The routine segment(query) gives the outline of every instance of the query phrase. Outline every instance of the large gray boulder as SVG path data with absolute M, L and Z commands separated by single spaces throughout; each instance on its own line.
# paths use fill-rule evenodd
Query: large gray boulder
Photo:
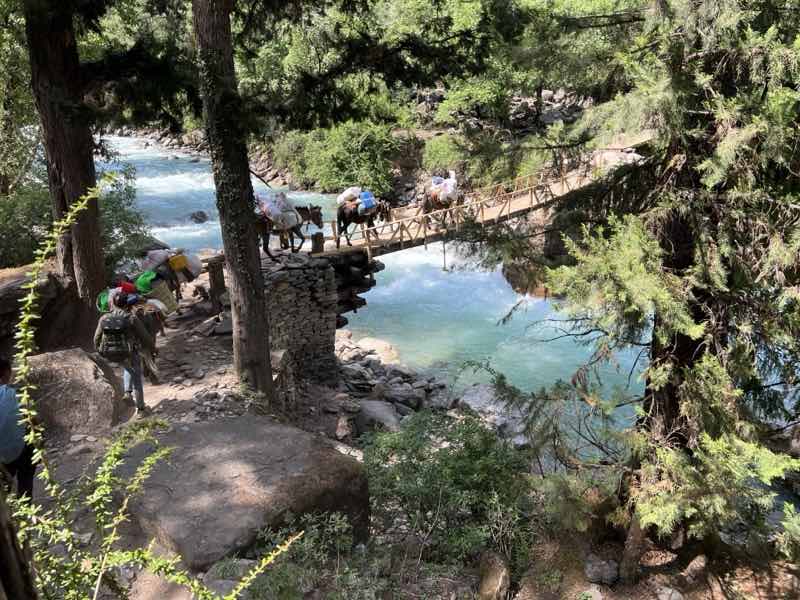
M 123 401 L 121 383 L 110 364 L 99 356 L 77 348 L 37 355 L 30 358 L 30 380 L 36 387 L 34 394 L 38 414 L 44 425 L 47 437 L 60 439 L 74 434 L 101 435 L 132 415 L 134 409 Z
M 601 583 L 607 585 L 613 585 L 619 578 L 619 566 L 618 562 L 612 559 L 603 559 L 593 554 L 588 554 L 584 567 L 584 573 L 587 580 L 591 583 Z
M 368 531 L 369 505 L 367 483 L 362 466 L 355 460 L 341 454 L 318 437 L 295 428 L 278 424 L 265 417 L 249 414 L 237 418 L 181 427 L 162 436 L 159 443 L 175 448 L 168 461 L 158 464 L 145 484 L 143 492 L 132 500 L 130 510 L 132 518 L 163 547 L 181 555 L 186 566 L 193 570 L 202 570 L 223 558 L 251 546 L 260 530 L 284 525 L 288 514 L 299 515 L 311 512 L 337 511 L 349 516 L 357 538 L 364 539 Z M 146 445 L 134 448 L 122 474 L 129 476 L 150 450 Z
M 525 427 L 524 422 L 524 416 L 519 409 L 510 408 L 497 396 L 494 386 L 487 384 L 475 384 L 464 391 L 459 401 L 460 406 L 473 412 L 483 421 L 497 431 L 499 435 L 510 440 L 516 445 L 521 446 L 527 444 L 528 440 L 524 434 Z
M 381 362 L 386 364 L 399 362 L 400 358 L 397 351 L 392 344 L 384 340 L 369 337 L 365 337 L 360 339 L 356 342 L 359 347 L 370 353 L 374 353 Z
M 391 386 L 384 390 L 383 395 L 384 399 L 395 404 L 401 404 L 415 410 L 419 410 L 426 399 L 426 393 L 424 388 L 414 388 L 408 383 Z
M 356 423 L 357 429 L 360 434 L 377 429 L 381 429 L 392 432 L 396 432 L 400 430 L 400 417 L 394 406 L 388 402 L 373 400 L 366 400 L 361 402 L 361 406 L 360 411 L 356 417 Z

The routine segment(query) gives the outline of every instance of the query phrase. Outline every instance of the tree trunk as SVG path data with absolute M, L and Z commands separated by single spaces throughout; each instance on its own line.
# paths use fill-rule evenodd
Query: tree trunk
M 73 16 L 68 8 L 61 7 L 61 0 L 25 0 L 26 35 L 29 51 L 32 86 L 41 123 L 48 170 L 49 186 L 54 218 L 59 219 L 65 215 L 71 205 L 97 183 L 93 157 L 93 145 L 88 108 L 82 104 L 82 77 L 73 24 Z M 58 268 L 63 276 L 74 279 L 80 298 L 90 305 L 105 285 L 103 253 L 97 202 L 93 200 L 72 227 L 70 232 L 60 240 L 57 251 Z
M 33 582 L 29 566 L 19 545 L 16 533 L 5 498 L 5 494 L 0 487 L 0 600 L 36 600 L 37 596 Z M 2 477 L 0 477 L 0 485 L 2 485 Z
M 669 381 L 658 389 L 651 388 L 649 381 L 646 385 L 643 407 L 644 413 L 638 420 L 636 427 L 647 432 L 654 446 L 687 447 L 689 433 L 681 413 L 679 392 L 682 382 L 683 370 L 691 367 L 702 355 L 702 341 L 694 340 L 683 334 L 677 334 L 664 345 L 653 336 L 650 349 L 650 362 L 652 366 L 670 364 L 673 368 Z M 664 267 L 673 272 L 684 272 L 691 267 L 694 259 L 695 237 L 690 223 L 683 217 L 675 216 L 664 224 L 661 234 L 664 253 Z M 638 579 L 640 572 L 640 560 L 647 547 L 647 531 L 642 528 L 637 515 L 633 514 L 627 531 L 624 551 L 620 563 L 620 577 L 625 584 L 632 584 Z M 633 479 L 622 485 L 622 503 L 627 502 L 631 485 L 638 485 Z M 660 329 L 661 317 L 658 313 L 654 315 L 654 330 Z M 697 321 L 703 320 L 703 315 L 696 308 L 693 315 Z M 640 463 L 637 458 L 629 467 L 634 471 L 639 469 Z M 696 289 L 694 297 L 699 298 L 703 293 Z
M 232 309 L 234 362 L 241 383 L 253 391 L 264 393 L 271 402 L 273 396 L 272 373 L 270 363 L 270 349 L 264 285 L 254 219 L 254 197 L 250 176 L 245 132 L 242 127 L 242 103 L 238 92 L 233 57 L 230 17 L 231 2 L 227 0 L 192 0 L 193 16 L 198 55 L 198 63 L 207 138 L 211 155 L 224 250 L 230 276 L 229 284 Z
M 627 585 L 633 584 L 638 580 L 640 572 L 640 560 L 647 548 L 647 544 L 646 533 L 641 527 L 639 520 L 634 514 L 632 520 L 627 532 L 625 544 L 622 557 L 620 563 L 620 577 L 622 582 Z

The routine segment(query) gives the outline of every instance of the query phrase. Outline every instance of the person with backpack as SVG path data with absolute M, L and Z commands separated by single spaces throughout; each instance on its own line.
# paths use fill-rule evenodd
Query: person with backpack
M 119 364 L 123 369 L 123 381 L 126 402 L 135 401 L 137 417 L 145 416 L 147 408 L 144 402 L 142 361 L 141 352 L 146 350 L 156 357 L 157 353 L 154 337 L 150 335 L 144 323 L 132 312 L 131 307 L 139 300 L 137 295 L 121 292 L 109 299 L 110 311 L 102 316 L 98 324 L 94 339 L 95 346 L 100 355 L 109 361 Z
M 10 362 L 0 357 L 0 463 L 11 476 L 17 480 L 17 494 L 32 499 L 34 478 L 36 468 L 33 462 L 34 448 L 25 441 L 26 429 L 21 423 L 22 416 L 15 389 L 11 385 L 11 379 L 12 371 Z

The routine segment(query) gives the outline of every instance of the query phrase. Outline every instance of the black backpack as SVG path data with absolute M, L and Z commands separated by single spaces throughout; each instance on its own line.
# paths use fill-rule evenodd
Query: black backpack
M 109 315 L 104 318 L 102 325 L 102 336 L 98 350 L 101 356 L 112 362 L 122 362 L 129 359 L 132 353 L 132 346 L 130 336 L 130 329 L 131 325 L 130 318 L 126 315 Z

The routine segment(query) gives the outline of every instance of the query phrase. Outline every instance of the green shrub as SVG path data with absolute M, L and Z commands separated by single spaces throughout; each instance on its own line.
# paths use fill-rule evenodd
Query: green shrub
M 295 131 L 284 132 L 273 144 L 273 156 L 276 166 L 288 169 L 296 179 L 306 186 L 314 186 L 325 192 L 337 192 L 354 185 L 370 189 L 377 195 L 384 195 L 392 189 L 392 161 L 398 152 L 399 142 L 393 137 L 391 126 L 378 124 L 368 121 L 349 121 L 329 129 L 319 129 L 306 133 Z
M 135 205 L 135 171 L 129 166 L 124 168 L 119 177 L 114 180 L 100 200 L 100 210 L 101 232 L 105 256 L 106 273 L 110 277 L 115 269 L 128 260 L 135 258 L 139 249 L 151 238 L 149 228 Z
M 256 557 L 273 547 L 293 531 L 304 530 L 303 537 L 294 543 L 289 551 L 276 561 L 268 573 L 261 575 L 254 583 L 250 590 L 250 599 L 255 600 L 302 600 L 305 593 L 317 588 L 327 580 L 334 578 L 329 584 L 337 585 L 336 577 L 343 558 L 351 553 L 353 544 L 352 529 L 346 517 L 339 513 L 307 514 L 297 519 L 286 529 L 261 531 L 255 550 Z M 225 576 L 225 565 L 214 567 L 222 570 L 218 575 Z
M 327 192 L 336 192 L 353 185 L 358 185 L 371 190 L 377 195 L 386 195 L 392 188 L 392 159 L 397 151 L 398 143 L 392 135 L 391 126 L 375 124 L 367 121 L 358 122 L 349 121 L 325 131 L 323 136 L 312 134 L 307 138 L 304 153 L 306 167 L 304 177 L 314 181 L 321 190 Z
M 509 90 L 501 82 L 484 78 L 475 78 L 470 80 L 458 82 L 449 90 L 445 99 L 437 109 L 435 119 L 440 124 L 455 125 L 459 123 L 461 115 L 468 115 L 497 122 L 502 122 L 506 119 L 509 109 Z
M 34 253 L 46 235 L 52 220 L 48 191 L 44 184 L 30 184 L 17 189 L 9 198 L 0 198 L 0 268 L 14 267 L 31 263 L 34 258 Z
M 467 153 L 462 140 L 456 136 L 448 134 L 431 138 L 426 141 L 423 153 L 423 166 L 427 171 L 446 170 L 453 169 L 457 170 L 467 159 Z
M 305 156 L 305 151 L 306 145 L 309 135 L 298 131 L 288 131 L 281 134 L 279 138 L 274 142 L 272 149 L 274 162 L 276 166 L 283 169 L 287 169 L 295 176 L 299 178 L 303 177 L 306 171 Z
M 0 201 L 0 268 L 15 267 L 33 262 L 35 252 L 52 225 L 52 216 L 49 194 L 45 183 L 33 182 L 19 189 L 10 198 Z M 149 230 L 142 216 L 135 207 L 135 174 L 132 167 L 126 167 L 107 188 L 99 200 L 102 242 L 105 255 L 106 272 L 110 275 L 119 264 L 135 256 L 136 251 L 149 236 Z
M 488 546 L 510 556 L 519 564 L 526 564 L 533 535 L 532 504 L 525 456 L 474 418 L 455 420 L 439 415 L 423 412 L 414 415 L 400 432 L 377 434 L 366 447 L 365 456 L 374 516 L 379 527 L 389 530 L 398 524 L 398 520 L 425 541 L 428 556 L 436 560 L 448 561 L 469 559 Z

